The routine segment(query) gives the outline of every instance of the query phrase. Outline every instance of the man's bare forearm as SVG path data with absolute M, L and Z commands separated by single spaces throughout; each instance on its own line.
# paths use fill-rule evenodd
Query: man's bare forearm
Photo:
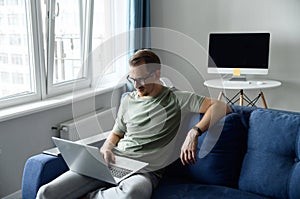
M 227 114 L 231 113 L 231 108 L 225 103 L 221 101 L 212 99 L 207 99 L 211 101 L 206 103 L 208 103 L 206 110 L 200 110 L 200 112 L 204 112 L 204 115 L 200 122 L 197 124 L 195 125 L 202 130 L 202 132 L 207 130 L 209 127 L 213 125 L 219 120 Z
M 119 141 L 123 136 L 122 136 L 119 134 L 115 132 L 111 132 L 107 138 L 106 141 L 108 141 L 112 143 L 112 145 L 113 143 L 115 147 Z

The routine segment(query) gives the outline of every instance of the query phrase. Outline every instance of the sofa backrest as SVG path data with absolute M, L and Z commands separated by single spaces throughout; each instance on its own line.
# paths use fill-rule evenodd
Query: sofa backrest
M 239 189 L 270 197 L 279 198 L 289 198 L 293 199 L 300 198 L 299 183 L 300 185 L 300 165 L 299 161 L 300 157 L 300 114 L 298 113 L 277 110 L 261 109 L 251 110 L 248 124 L 249 124 L 248 132 L 247 149 L 243 162 L 239 182 Z
M 259 109 L 261 108 L 254 107 L 242 106 L 234 105 L 230 105 L 230 107 L 233 113 L 236 113 L 240 115 L 241 117 L 242 122 L 247 129 L 249 128 L 249 120 L 251 113 L 255 110 Z

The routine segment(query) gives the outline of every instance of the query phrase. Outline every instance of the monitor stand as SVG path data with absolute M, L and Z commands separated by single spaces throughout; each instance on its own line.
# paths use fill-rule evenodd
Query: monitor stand
M 246 76 L 241 75 L 241 76 L 234 75 L 228 80 L 231 81 L 247 81 Z

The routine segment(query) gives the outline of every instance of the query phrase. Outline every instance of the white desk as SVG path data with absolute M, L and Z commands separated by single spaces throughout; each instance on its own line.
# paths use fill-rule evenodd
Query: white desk
M 231 98 L 228 98 L 221 89 L 218 99 L 221 100 L 223 96 L 227 99 L 227 103 L 231 103 L 233 104 L 239 101 L 239 105 L 243 106 L 245 100 L 248 104 L 249 105 L 254 106 L 260 97 L 262 101 L 264 108 L 267 108 L 267 105 L 262 89 L 273 88 L 281 86 L 281 82 L 273 80 L 249 80 L 244 82 L 242 81 L 230 81 L 227 79 L 211 79 L 213 80 L 208 80 L 204 82 L 204 85 L 210 88 L 224 89 L 233 90 L 239 90 L 238 93 Z M 255 98 L 251 100 L 244 92 L 244 90 L 260 90 L 258 96 Z

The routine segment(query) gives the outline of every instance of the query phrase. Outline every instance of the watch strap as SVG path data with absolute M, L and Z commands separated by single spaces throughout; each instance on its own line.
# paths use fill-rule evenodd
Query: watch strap
M 200 128 L 196 127 L 198 126 L 194 126 L 191 128 L 195 130 L 200 134 L 197 136 L 201 136 L 203 133 Z

